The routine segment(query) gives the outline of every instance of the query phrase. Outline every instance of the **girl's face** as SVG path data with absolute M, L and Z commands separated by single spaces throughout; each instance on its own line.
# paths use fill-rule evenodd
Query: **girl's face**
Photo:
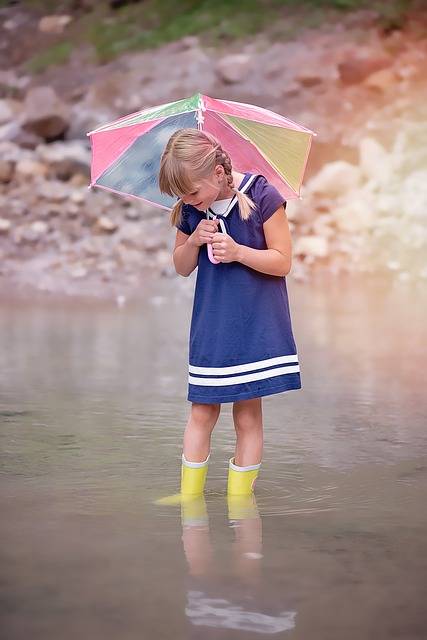
M 181 198 L 184 204 L 189 204 L 202 211 L 205 211 L 218 197 L 221 189 L 224 171 L 222 166 L 217 166 L 211 177 L 195 181 L 194 186 L 194 191 L 188 194 L 183 194 Z

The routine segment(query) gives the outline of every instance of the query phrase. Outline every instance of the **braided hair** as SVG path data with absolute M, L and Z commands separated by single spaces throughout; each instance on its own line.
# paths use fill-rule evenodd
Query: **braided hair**
M 169 138 L 162 155 L 160 163 L 159 184 L 160 191 L 179 198 L 171 210 L 170 221 L 172 226 L 179 225 L 182 219 L 182 212 L 183 202 L 179 195 L 194 192 L 194 185 L 198 180 L 210 177 L 217 165 L 222 165 L 229 188 L 233 190 L 237 197 L 241 220 L 247 220 L 256 206 L 254 202 L 245 194 L 237 190 L 232 173 L 232 161 L 227 151 L 223 149 L 221 144 L 216 137 L 207 132 L 191 128 L 184 128 L 177 131 Z

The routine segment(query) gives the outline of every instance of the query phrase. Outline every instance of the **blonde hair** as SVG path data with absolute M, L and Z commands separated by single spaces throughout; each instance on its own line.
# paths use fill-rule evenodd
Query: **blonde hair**
M 217 165 L 223 165 L 228 185 L 237 195 L 240 216 L 242 220 L 247 220 L 256 206 L 254 202 L 245 194 L 238 191 L 234 184 L 232 173 L 232 163 L 229 155 L 222 147 L 220 143 L 213 135 L 201 130 L 190 128 L 183 128 L 176 131 L 169 139 L 163 152 L 160 163 L 159 180 L 160 192 L 180 198 L 171 209 L 170 219 L 172 227 L 181 223 L 183 202 L 179 195 L 192 193 L 195 189 L 195 185 L 199 180 L 209 178 Z

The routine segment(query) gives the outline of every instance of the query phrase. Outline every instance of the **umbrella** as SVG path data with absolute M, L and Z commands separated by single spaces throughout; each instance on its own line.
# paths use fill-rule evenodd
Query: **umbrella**
M 227 100 L 215 99 L 203 94 L 197 93 L 190 97 L 138 111 L 92 130 L 86 135 L 90 136 L 92 152 L 91 175 L 91 186 L 138 198 L 165 209 L 171 209 L 176 201 L 171 196 L 161 193 L 158 186 L 158 177 L 161 156 L 168 140 L 175 131 L 182 128 L 195 128 L 207 131 L 215 136 L 231 156 L 234 169 L 240 172 L 260 173 L 279 190 L 285 199 L 298 198 L 314 132 L 272 111 L 253 105 Z

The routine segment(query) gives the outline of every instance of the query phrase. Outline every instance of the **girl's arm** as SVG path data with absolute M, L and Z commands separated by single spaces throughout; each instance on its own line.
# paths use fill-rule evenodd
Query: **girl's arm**
M 194 243 L 194 234 L 188 235 L 179 230 L 177 230 L 175 246 L 173 253 L 173 260 L 176 272 L 180 275 L 187 277 L 191 274 L 198 264 L 199 246 Z
M 290 272 L 292 248 L 290 231 L 286 214 L 281 206 L 263 225 L 264 233 L 268 249 L 256 249 L 243 245 L 238 245 L 238 254 L 237 261 L 260 272 L 277 276 L 285 276 Z

